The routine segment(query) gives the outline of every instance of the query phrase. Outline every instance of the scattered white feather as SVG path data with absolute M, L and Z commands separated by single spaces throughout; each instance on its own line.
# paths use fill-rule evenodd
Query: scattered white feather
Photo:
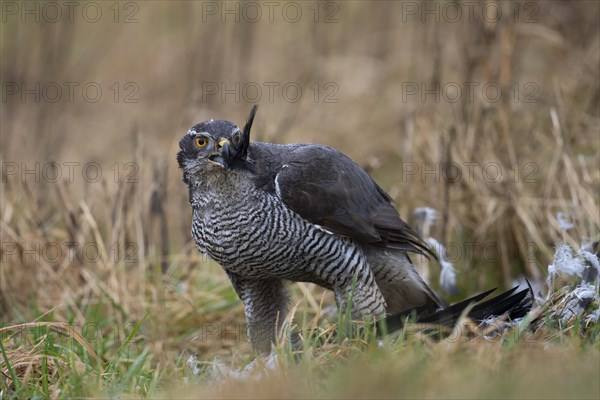
M 419 207 L 414 210 L 414 215 L 415 215 L 419 216 L 424 219 L 422 220 L 424 225 L 433 225 L 433 224 L 437 218 L 437 211 L 434 209 L 430 207 Z
M 588 325 L 595 324 L 599 322 L 600 318 L 600 308 L 597 309 L 590 313 L 584 318 L 584 322 Z
M 267 373 L 275 370 L 278 364 L 278 357 L 277 353 L 271 353 L 270 355 L 262 358 L 258 358 L 254 360 L 241 370 L 232 369 L 223 362 L 220 357 L 214 357 L 212 373 L 213 378 L 220 379 L 231 378 L 239 380 L 250 380 L 257 381 Z
M 581 246 L 581 250 L 589 252 L 593 252 L 594 248 L 594 247 L 596 243 L 588 238 L 587 238 L 583 240 Z
M 192 354 L 187 360 L 186 363 L 188 367 L 191 371 L 194 376 L 198 376 L 200 373 L 200 369 L 198 366 L 198 360 L 196 354 Z
M 571 293 L 582 302 L 588 302 L 595 297 L 597 293 L 597 287 L 591 284 L 583 284 L 583 285 L 576 287 Z
M 562 301 L 561 311 L 559 317 L 561 323 L 566 324 L 574 318 L 581 316 L 594 301 L 598 302 L 600 301 L 600 297 L 598 297 L 598 287 L 591 284 L 583 284 L 578 286 L 572 291 L 566 294 L 565 298 Z M 599 312 L 600 308 L 590 313 L 595 316 Z
M 598 256 L 587 250 L 592 250 L 582 245 L 575 254 L 571 247 L 560 242 L 556 248 L 552 264 L 548 265 L 548 277 L 547 282 L 549 289 L 548 297 L 549 299 L 554 289 L 555 278 L 559 276 L 570 277 L 570 283 L 561 289 L 564 293 L 555 309 L 555 317 L 561 324 L 565 325 L 571 322 L 576 318 L 582 318 L 586 325 L 597 322 L 600 315 L 600 304 L 599 285 L 595 283 L 600 275 L 600 262 Z
M 440 262 L 441 266 L 440 279 L 440 286 L 446 293 L 454 295 L 457 294 L 456 277 L 456 272 L 453 266 L 450 262 L 444 260 Z
M 582 277 L 586 266 L 581 257 L 575 257 L 570 246 L 561 243 L 557 245 L 553 259 L 553 263 L 548 266 L 548 283 L 551 284 L 551 282 L 557 275 L 561 274 Z
M 567 218 L 563 212 L 558 212 L 556 216 L 560 229 L 565 232 L 570 229 L 574 227 L 574 223 Z
M 489 331 L 483 338 L 489 341 L 495 341 L 507 331 L 515 328 L 519 329 L 523 329 L 523 326 L 529 324 L 529 321 L 525 322 L 527 320 L 524 318 L 516 318 L 512 320 L 505 318 L 505 316 L 496 316 L 492 317 L 489 317 L 485 319 L 480 323 L 479 327 Z M 489 330 L 488 327 L 493 327 L 493 329 Z
M 176 291 L 179 293 L 183 293 L 187 292 L 188 287 L 187 283 L 183 282 L 179 282 L 176 286 Z
M 440 274 L 440 286 L 444 292 L 453 295 L 457 294 L 456 277 L 456 271 L 452 263 L 447 260 L 446 255 L 445 247 L 435 239 L 429 236 L 426 240 L 428 244 L 432 247 L 438 256 L 439 262 L 441 267 Z

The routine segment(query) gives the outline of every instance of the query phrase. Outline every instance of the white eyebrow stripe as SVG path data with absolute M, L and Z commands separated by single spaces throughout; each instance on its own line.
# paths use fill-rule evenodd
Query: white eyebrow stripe
M 204 131 L 198 132 L 194 131 L 193 129 L 189 129 L 187 133 L 189 135 L 203 135 L 214 139 L 214 137 L 209 133 Z

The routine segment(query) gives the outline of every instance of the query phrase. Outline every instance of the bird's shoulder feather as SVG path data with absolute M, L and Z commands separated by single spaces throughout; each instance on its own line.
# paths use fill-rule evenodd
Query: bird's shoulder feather
M 401 219 L 393 205 L 390 196 L 371 178 L 367 172 L 347 156 L 336 150 L 325 146 L 308 144 L 279 145 L 256 142 L 250 145 L 249 154 L 254 170 L 255 183 L 260 188 L 281 198 L 285 205 L 305 219 L 334 233 L 353 238 L 361 242 L 429 255 L 431 254 L 429 248 L 407 224 Z

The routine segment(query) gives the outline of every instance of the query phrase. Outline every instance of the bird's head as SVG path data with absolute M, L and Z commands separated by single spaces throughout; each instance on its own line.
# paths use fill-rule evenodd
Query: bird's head
M 257 108 L 256 104 L 252 109 L 243 130 L 231 122 L 223 120 L 211 120 L 202 122 L 189 129 L 179 143 L 180 150 L 177 155 L 178 166 L 184 171 L 184 180 L 188 180 L 185 174 L 198 172 L 202 170 L 230 170 L 244 163 L 246 159 L 249 142 L 250 132 Z

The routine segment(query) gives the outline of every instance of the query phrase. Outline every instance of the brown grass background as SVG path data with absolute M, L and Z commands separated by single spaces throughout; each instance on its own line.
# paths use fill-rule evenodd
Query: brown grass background
M 1 55 L 3 94 L 7 83 L 25 84 L 27 88 L 52 82 L 98 83 L 104 92 L 97 103 L 86 102 L 77 88 L 72 102 L 65 93 L 56 103 L 28 96 L 10 95 L 2 103 L 0 158 L 3 164 L 0 225 L 3 246 L 0 295 L 1 322 L 28 321 L 51 310 L 55 318 L 85 323 L 81 309 L 99 303 L 115 313 L 115 322 L 140 319 L 149 312 L 151 323 L 145 333 L 157 354 L 167 346 L 201 348 L 214 344 L 197 340 L 199 325 L 209 323 L 243 323 L 243 312 L 220 268 L 197 253 L 190 240 L 190 208 L 175 160 L 179 139 L 194 123 L 211 118 L 243 122 L 251 104 L 246 97 L 202 96 L 207 84 L 227 85 L 257 83 L 263 90 L 253 138 L 281 143 L 314 142 L 336 147 L 362 164 L 394 198 L 403 219 L 411 220 L 414 207 L 433 206 L 440 215 L 431 235 L 450 246 L 462 294 L 494 285 L 507 286 L 519 276 L 542 281 L 556 242 L 565 241 L 578 247 L 583 239 L 598 240 L 600 224 L 599 73 L 600 60 L 599 5 L 594 1 L 497 2 L 504 12 L 498 23 L 481 17 L 482 1 L 470 22 L 465 7 L 460 22 L 436 21 L 406 14 L 406 3 L 354 1 L 319 4 L 319 22 L 314 23 L 313 3 L 299 2 L 303 17 L 296 23 L 286 22 L 277 10 L 269 23 L 263 4 L 263 17 L 256 22 L 202 15 L 207 3 L 152 1 L 122 9 L 117 24 L 109 3 L 99 2 L 104 14 L 98 23 L 89 23 L 75 13 L 75 21 L 43 22 L 13 18 L 2 24 Z M 448 89 L 452 82 L 493 83 L 504 89 L 500 101 L 487 101 L 476 88 L 474 100 L 463 94 L 457 102 L 405 95 L 407 82 Z M 65 256 L 52 260 L 41 254 L 46 243 L 95 243 L 104 250 L 101 260 Z M 99 163 L 104 176 L 97 183 L 86 182 L 77 166 L 73 182 L 67 182 L 65 162 Z M 62 165 L 63 178 L 55 183 L 28 174 L 23 180 L 21 170 L 54 161 Z M 278 88 L 271 103 L 264 82 L 297 83 L 304 91 L 298 102 L 287 102 Z M 461 167 L 462 179 L 448 179 L 443 174 L 406 176 L 407 165 L 440 170 L 449 161 Z M 503 176 L 497 181 L 486 180 L 478 166 L 488 163 L 500 166 Z M 575 226 L 565 233 L 559 229 L 556 212 L 564 212 Z M 319 302 L 320 290 L 302 286 L 310 308 Z M 123 102 L 127 82 L 135 83 L 137 104 Z M 324 102 L 327 82 L 337 87 L 336 103 Z M 137 166 L 136 183 L 124 182 L 130 161 Z M 534 102 L 525 102 L 529 83 L 535 86 Z M 117 81 L 121 91 L 117 103 L 109 87 Z M 316 82 L 321 91 L 317 102 L 309 88 Z M 124 16 L 133 10 L 136 23 L 123 23 Z M 467 179 L 469 163 L 476 163 L 473 179 Z M 336 22 L 324 23 L 325 15 L 333 10 Z M 118 183 L 109 167 L 119 162 Z M 136 251 L 132 258 L 124 255 L 132 242 Z M 21 168 L 16 174 L 8 173 L 7 164 Z M 110 249 L 120 248 L 119 257 L 108 256 Z M 514 6 L 522 10 L 515 23 Z M 519 87 L 517 100 L 510 88 Z

